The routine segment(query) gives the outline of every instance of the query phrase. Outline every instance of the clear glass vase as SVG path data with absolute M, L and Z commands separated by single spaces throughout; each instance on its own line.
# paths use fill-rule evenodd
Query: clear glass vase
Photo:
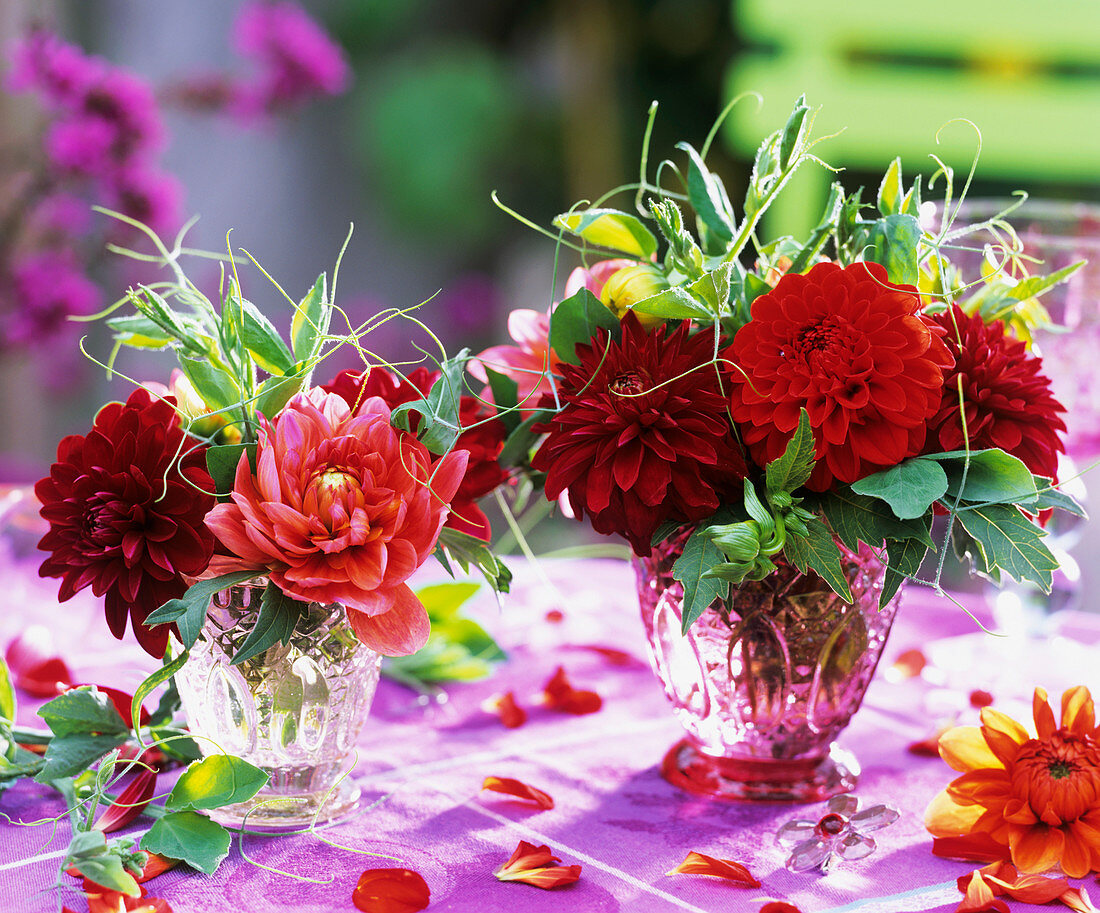
M 343 606 L 308 603 L 286 646 L 280 643 L 234 666 L 230 660 L 251 631 L 258 615 L 264 582 L 255 582 L 231 587 L 213 596 L 206 622 L 185 666 L 175 676 L 189 727 L 204 755 L 227 753 L 240 757 L 271 775 L 268 784 L 250 801 L 213 811 L 211 817 L 224 824 L 262 830 L 295 828 L 337 817 L 353 808 L 361 791 L 349 776 L 353 752 L 379 682 L 381 655 L 361 644 L 348 623 Z
M 729 599 L 716 599 L 684 636 L 681 632 L 682 586 L 671 574 L 687 534 L 681 534 L 655 547 L 650 557 L 634 559 L 642 617 L 653 667 L 687 735 L 665 755 L 661 773 L 672 783 L 693 793 L 729 800 L 815 802 L 853 789 L 860 771 L 857 760 L 833 743 L 860 705 L 883 650 L 898 604 L 897 597 L 882 611 L 877 607 L 886 568 L 870 548 L 854 553 L 842 548 L 845 572 L 853 595 L 853 604 L 844 603 L 818 575 L 783 565 L 764 580 L 734 585 Z

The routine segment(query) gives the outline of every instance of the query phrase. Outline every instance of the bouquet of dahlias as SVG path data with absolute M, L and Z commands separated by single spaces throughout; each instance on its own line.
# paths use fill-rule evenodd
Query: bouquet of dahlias
M 258 619 L 237 660 L 261 652 L 289 635 L 305 603 L 342 604 L 360 641 L 383 655 L 402 656 L 419 650 L 429 637 L 429 616 L 406 581 L 435 552 L 466 567 L 474 561 L 497 588 L 507 588 L 508 573 L 487 551 L 488 523 L 474 501 L 503 481 L 496 459 L 505 438 L 502 424 L 471 396 L 447 400 L 450 379 L 420 367 L 403 378 L 383 366 L 339 374 L 330 384 L 313 385 L 313 371 L 336 345 L 353 344 L 368 359 L 360 340 L 386 313 L 342 335 L 331 331 L 334 303 L 324 273 L 300 302 L 275 285 L 292 320 L 286 341 L 269 318 L 244 296 L 234 263 L 223 270 L 217 301 L 212 301 L 187 278 L 180 265 L 182 236 L 170 251 L 151 230 L 111 213 L 148 233 L 173 278 L 131 290 L 105 314 L 118 348 L 173 349 L 180 364 L 169 385 L 141 384 L 124 402 L 103 406 L 88 433 L 64 438 L 49 475 L 35 486 L 49 530 L 38 546 L 49 553 L 39 573 L 60 578 L 62 601 L 88 586 L 104 600 L 107 622 L 119 639 L 129 623 L 144 650 L 157 657 L 164 655 L 170 631 L 189 649 L 198 637 L 214 592 L 257 577 L 268 580 Z M 422 413 L 433 418 L 417 438 Z M 116 314 L 128 302 L 136 313 Z
M 1037 354 L 1028 348 L 1029 329 L 1046 316 L 1037 299 L 1081 264 L 1046 276 L 1034 273 L 1003 213 L 976 226 L 956 227 L 952 169 L 941 163 L 926 187 L 940 180 L 947 190 L 939 208 L 922 200 L 922 181 L 904 186 L 899 160 L 889 165 L 873 205 L 834 182 L 824 213 L 808 238 L 761 238 L 760 218 L 799 166 L 821 163 L 810 135 L 814 114 L 800 98 L 785 126 L 762 142 L 740 212 L 704 159 L 713 132 L 701 152 L 682 142 L 683 162 L 663 161 L 653 184 L 646 173 L 647 147 L 633 213 L 602 206 L 576 207 L 555 219 L 559 243 L 576 249 L 588 262 L 569 277 L 564 298 L 547 312 L 514 311 L 508 323 L 515 344 L 483 351 L 470 367 L 512 430 L 504 453 L 597 532 L 622 535 L 640 557 L 675 531 L 690 530 L 673 575 L 684 584 L 684 630 L 732 584 L 765 578 L 781 561 L 818 574 L 850 602 L 840 547 L 869 546 L 889 562 L 881 602 L 885 606 L 905 578 L 915 578 L 930 549 L 939 552 L 938 566 L 925 582 L 938 588 L 946 544 L 933 541 L 933 517 L 946 514 L 946 536 L 980 573 L 996 578 L 1003 573 L 1049 590 L 1056 563 L 1037 520 L 1056 508 L 1081 511 L 1055 484 L 1063 421 Z M 981 276 L 963 277 L 950 261 L 967 232 L 993 230 L 1005 243 L 986 252 Z

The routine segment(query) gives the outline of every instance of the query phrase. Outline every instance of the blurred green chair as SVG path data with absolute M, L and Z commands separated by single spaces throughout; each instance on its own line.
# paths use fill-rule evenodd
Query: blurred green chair
M 966 117 L 981 129 L 980 176 L 1010 182 L 1100 186 L 1100 3 L 1021 0 L 923 0 L 919 3 L 889 4 L 874 0 L 822 3 L 817 0 L 732 0 L 733 25 L 749 48 L 732 61 L 724 84 L 729 98 L 746 91 L 760 92 L 766 101 L 762 110 L 749 98 L 737 106 L 725 124 L 724 137 L 733 152 L 749 159 L 764 136 L 781 126 L 798 94 L 805 93 L 811 107 L 821 107 L 813 132 L 819 137 L 844 130 L 821 146 L 822 156 L 832 164 L 881 173 L 895 156 L 901 155 L 906 175 L 936 170 L 927 154 L 934 153 L 955 169 L 961 182 L 977 148 L 977 134 L 965 124 L 947 122 Z M 777 201 L 773 219 L 787 232 L 804 235 L 823 206 L 831 175 L 821 167 L 805 166 Z M 868 187 L 863 198 L 873 200 L 876 188 Z

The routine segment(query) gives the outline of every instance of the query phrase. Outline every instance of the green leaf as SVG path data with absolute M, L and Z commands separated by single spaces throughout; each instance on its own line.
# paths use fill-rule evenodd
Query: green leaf
M 1023 462 L 999 449 L 989 449 L 970 452 L 968 461 L 966 451 L 959 451 L 921 456 L 921 461 L 934 461 L 942 465 L 948 479 L 947 495 L 949 502 L 960 496 L 962 500 L 976 503 L 1005 503 L 1010 504 L 1030 502 L 1036 500 L 1037 492 L 1034 478 Z M 966 476 L 964 489 L 963 484 L 964 467 Z
M 807 523 L 807 537 L 802 537 L 794 534 L 788 529 L 784 550 L 785 558 L 804 573 L 810 568 L 817 572 L 828 585 L 848 603 L 852 603 L 852 595 L 843 568 L 839 549 L 829 530 L 821 520 L 815 518 Z
M 160 349 L 171 343 L 175 337 L 161 328 L 156 322 L 141 314 L 135 314 L 107 319 L 107 324 L 112 330 L 116 340 L 128 346 L 137 348 Z
M 14 723 L 16 713 L 16 695 L 12 684 L 8 667 L 4 660 L 0 658 L 0 718 Z
M 924 516 L 935 502 L 941 499 L 948 489 L 948 477 L 943 468 L 935 461 L 917 458 L 908 460 L 886 470 L 864 477 L 851 484 L 852 491 L 858 494 L 880 499 L 888 503 L 898 518 L 905 520 Z
M 483 575 L 495 592 L 508 593 L 512 575 L 506 566 L 496 557 L 483 540 L 445 526 L 441 531 L 437 543 L 436 556 L 450 573 L 447 558 L 454 560 L 465 573 L 472 566 L 476 567 Z
M 600 328 L 608 329 L 616 338 L 621 331 L 619 321 L 607 307 L 586 288 L 582 288 L 577 293 L 561 302 L 550 316 L 549 344 L 560 360 L 571 364 L 579 364 L 581 360 L 577 356 L 575 350 L 577 344 L 588 344 L 597 334 Z
M 442 623 L 457 617 L 460 607 L 472 597 L 481 587 L 477 582 L 454 582 L 432 585 L 419 588 L 416 593 L 433 624 Z
M 712 311 L 706 306 L 698 301 L 686 288 L 674 286 L 641 300 L 630 306 L 630 309 L 639 313 L 671 319 L 709 319 L 714 316 Z
M 992 504 L 986 506 L 960 510 L 956 518 L 977 544 L 987 568 L 998 568 L 1021 582 L 1026 580 L 1036 583 L 1045 593 L 1050 591 L 1053 572 L 1059 564 L 1042 540 L 1045 533 L 1029 520 L 1013 505 Z
M 1030 298 L 1036 297 L 1063 281 L 1084 265 L 1087 261 L 1079 261 L 1047 275 L 1027 277 L 1008 290 L 1007 295 L 1019 301 L 1024 301 Z
M 866 258 L 882 264 L 886 268 L 890 281 L 900 284 L 917 285 L 919 279 L 918 258 L 918 243 L 922 234 L 918 220 L 910 215 L 887 215 L 871 224 L 869 238 L 873 250 L 867 252 Z
M 170 812 L 157 820 L 141 840 L 141 849 L 182 861 L 207 874 L 213 874 L 228 854 L 231 838 L 230 834 L 224 827 L 193 811 Z
M 180 598 L 169 601 L 149 615 L 144 623 L 148 626 L 163 623 L 176 622 L 184 649 L 190 649 L 194 644 L 204 624 L 211 599 L 217 593 L 235 584 L 243 583 L 256 577 L 257 572 L 253 570 L 235 572 L 195 583 Z
M 181 355 L 179 361 L 181 368 L 207 406 L 215 411 L 236 405 L 241 401 L 241 393 L 235 379 L 228 373 L 216 367 L 209 361 L 186 357 Z
M 465 364 L 469 357 L 469 349 L 462 349 L 455 357 L 445 360 L 440 366 L 440 375 L 426 396 L 398 406 L 391 412 L 391 424 L 406 431 L 412 430 L 410 412 L 417 412 L 422 416 L 417 434 L 421 443 L 435 454 L 445 454 L 451 450 L 460 433 L 460 402 L 463 389 L 463 373 Z
M 115 732 L 104 734 L 75 733 L 70 735 L 56 736 L 51 740 L 44 756 L 45 766 L 35 778 L 36 782 L 48 784 L 57 779 L 76 776 L 85 771 L 108 752 L 125 742 L 129 731 Z M 116 719 L 121 719 L 115 710 Z
M 676 147 L 688 155 L 687 188 L 689 200 L 700 222 L 705 227 L 707 236 L 713 237 L 722 250 L 733 240 L 735 219 L 725 191 L 719 179 L 708 169 L 698 152 L 687 142 L 676 143 Z
M 734 264 L 730 262 L 721 264 L 690 284 L 688 288 L 695 297 L 705 302 L 713 314 L 719 314 L 725 311 L 730 300 L 731 278 L 734 268 Z
M 879 188 L 877 201 L 879 211 L 883 216 L 887 216 L 901 213 L 902 198 L 903 196 L 901 176 L 901 158 L 895 158 L 887 169 Z
M 225 495 L 233 490 L 236 472 L 242 453 L 248 453 L 250 464 L 254 471 L 256 455 L 256 443 L 248 444 L 214 445 L 206 447 L 206 459 L 207 469 L 215 484 L 215 490 L 220 494 Z
M 554 227 L 562 229 L 582 238 L 592 244 L 624 252 L 639 260 L 648 260 L 657 250 L 657 239 L 636 216 L 611 209 L 589 209 L 558 215 L 553 221 Z
M 806 120 L 809 111 L 804 95 L 798 98 L 792 111 L 782 131 L 779 149 L 779 163 L 780 169 L 787 170 L 795 156 L 800 154 L 805 143 L 805 136 L 807 127 Z
M 793 256 L 788 272 L 796 274 L 804 273 L 837 227 L 844 201 L 844 188 L 840 182 L 832 182 L 828 199 L 819 223 L 811 233 L 807 243 Z
M 271 376 L 260 384 L 255 402 L 255 411 L 270 419 L 278 415 L 289 400 L 300 391 L 305 380 L 305 375 Z
M 511 434 L 523 422 L 518 402 L 518 385 L 515 380 L 484 365 L 484 369 L 487 377 L 496 411 L 497 417 L 505 427 L 507 434 Z M 535 400 L 523 403 L 523 408 L 530 409 L 535 405 Z
M 232 664 L 236 665 L 263 653 L 277 643 L 287 644 L 302 614 L 306 604 L 287 595 L 270 580 L 262 593 L 260 609 L 253 627 L 231 660 Z
M 140 729 L 140 711 L 145 698 L 156 688 L 171 677 L 184 666 L 190 656 L 187 650 L 183 650 L 180 655 L 149 675 L 138 687 L 135 691 L 132 703 L 132 718 L 131 723 L 132 729 L 137 733 Z
M 903 581 L 916 576 L 929 548 L 916 539 L 909 538 L 901 540 L 887 539 L 888 565 L 879 602 L 880 608 L 886 607 L 896 594 Z
M 799 422 L 782 455 L 766 466 L 766 485 L 769 495 L 782 491 L 791 492 L 806 483 L 812 473 L 815 461 L 815 441 L 807 410 L 803 407 L 800 414 Z
M 1047 509 L 1060 509 L 1079 517 L 1087 518 L 1088 514 L 1085 510 L 1074 498 L 1055 487 L 1051 486 L 1052 480 L 1041 476 L 1034 476 L 1037 492 L 1036 498 L 1032 501 L 1020 501 L 1017 505 L 1034 514 Z
M 683 525 L 680 521 L 665 521 L 658 525 L 651 538 L 651 546 L 655 547 L 666 539 Z
M 38 714 L 47 724 L 56 736 L 62 737 L 95 733 L 126 736 L 129 732 L 128 724 L 121 717 L 110 698 L 105 694 L 85 686 L 68 691 L 45 704 L 38 710 Z
M 95 829 L 74 834 L 69 846 L 66 863 L 75 866 L 80 873 L 102 887 L 114 891 L 119 891 L 131 897 L 140 897 L 140 889 L 134 877 L 126 871 L 122 857 L 108 848 L 105 834 Z
M 672 576 L 683 584 L 684 594 L 681 619 L 682 631 L 686 633 L 689 628 L 717 598 L 728 592 L 729 588 L 728 582 L 707 575 L 714 567 L 726 563 L 726 557 L 705 532 L 712 525 L 723 525 L 736 519 L 727 511 L 720 510 L 712 517 L 695 528 L 684 545 L 682 553 L 673 565 Z
M 241 335 L 242 341 L 261 369 L 272 375 L 285 375 L 294 369 L 294 359 L 289 349 L 272 323 L 256 306 L 246 299 L 240 298 L 233 304 L 238 307 L 241 320 Z
M 874 548 L 879 548 L 885 540 L 913 540 L 921 544 L 924 549 L 935 547 L 930 533 L 931 509 L 920 518 L 899 519 L 884 501 L 876 497 L 861 495 L 842 486 L 838 487 L 815 499 L 815 504 L 824 514 L 835 534 L 849 549 L 855 551 L 861 541 Z
M 179 778 L 165 802 L 165 807 L 174 811 L 201 810 L 214 809 L 243 802 L 253 797 L 270 779 L 267 773 L 240 758 L 229 755 L 212 755 L 190 765 Z
M 296 308 L 291 327 L 291 340 L 294 357 L 301 363 L 309 361 L 316 355 L 323 341 L 323 337 L 328 331 L 332 305 L 328 300 L 326 275 L 322 272 L 313 286 Z

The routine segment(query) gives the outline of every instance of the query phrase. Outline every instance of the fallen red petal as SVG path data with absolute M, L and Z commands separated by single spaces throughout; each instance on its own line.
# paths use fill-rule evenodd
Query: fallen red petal
M 179 864 L 179 860 L 170 859 L 155 853 L 148 853 L 148 859 L 140 876 L 136 876 L 136 881 L 140 884 L 148 881 L 173 868 Z
M 565 615 L 560 609 L 550 609 L 545 614 L 545 620 L 550 623 L 554 624 L 558 624 L 564 621 Z
M 924 653 L 918 649 L 911 649 L 901 652 L 890 669 L 888 677 L 892 680 L 902 680 L 918 676 L 928 663 Z
M 590 651 L 600 656 L 610 665 L 625 668 L 648 668 L 647 664 L 632 653 L 616 648 L 593 644 L 571 645 L 570 649 Z
M 600 710 L 602 706 L 602 699 L 595 691 L 575 689 L 569 681 L 563 666 L 559 666 L 544 686 L 543 696 L 544 704 L 549 708 L 576 715 L 586 715 Z
M 772 901 L 763 905 L 757 913 L 803 913 L 800 909 L 793 905 L 786 902 Z
M 1068 888 L 1058 899 L 1066 906 L 1078 913 L 1098 913 L 1098 908 L 1094 906 L 1087 892 L 1082 888 Z
M 421 875 L 413 870 L 402 868 L 380 868 L 363 871 L 353 892 L 352 899 L 356 908 L 365 913 L 415 913 L 427 907 L 430 901 L 430 889 Z
M 5 660 L 10 671 L 13 685 L 32 697 L 45 698 L 57 696 L 72 686 L 73 680 L 72 674 L 64 660 L 55 652 L 52 635 L 48 629 L 40 625 L 31 625 L 10 642 L 5 652 Z
M 130 897 L 122 892 L 106 889 L 85 877 L 83 887 L 88 903 L 90 913 L 172 913 L 172 909 L 164 899 L 147 896 L 147 890 L 141 886 L 139 897 Z
M 92 828 L 106 833 L 111 833 L 124 827 L 136 819 L 154 796 L 156 781 L 156 770 L 141 768 L 136 773 L 127 786 L 95 822 Z
M 992 889 L 984 879 L 980 871 L 975 871 L 966 879 L 965 897 L 957 908 L 955 913 L 985 913 L 990 910 L 996 913 L 1009 913 L 1009 909 L 1006 903 L 995 896 Z
M 494 875 L 501 881 L 518 881 L 548 890 L 576 882 L 580 878 L 581 865 L 560 866 L 551 864 L 561 862 L 546 845 L 536 846 L 521 840 L 512 855 L 506 863 L 494 871 Z
M 527 712 L 517 703 L 513 692 L 510 691 L 490 699 L 483 707 L 489 711 L 496 714 L 504 726 L 508 728 L 517 728 L 525 724 L 527 720 Z
M 944 858 L 952 858 L 983 862 L 995 862 L 1008 859 L 1010 854 L 1007 845 L 998 843 L 988 834 L 983 833 L 952 837 L 933 838 L 932 854 Z
M 732 860 L 720 859 L 694 851 L 690 851 L 682 862 L 665 875 L 682 874 L 699 874 L 722 878 L 746 887 L 760 887 L 761 883 L 755 878 L 751 874 L 745 866 Z
M 990 706 L 994 703 L 994 697 L 990 692 L 983 690 L 972 690 L 969 695 L 969 702 L 971 706 L 978 709 Z
M 482 790 L 488 790 L 508 795 L 523 800 L 533 801 L 542 808 L 548 810 L 554 808 L 554 800 L 550 795 L 517 779 L 503 777 L 489 776 L 483 781 Z

